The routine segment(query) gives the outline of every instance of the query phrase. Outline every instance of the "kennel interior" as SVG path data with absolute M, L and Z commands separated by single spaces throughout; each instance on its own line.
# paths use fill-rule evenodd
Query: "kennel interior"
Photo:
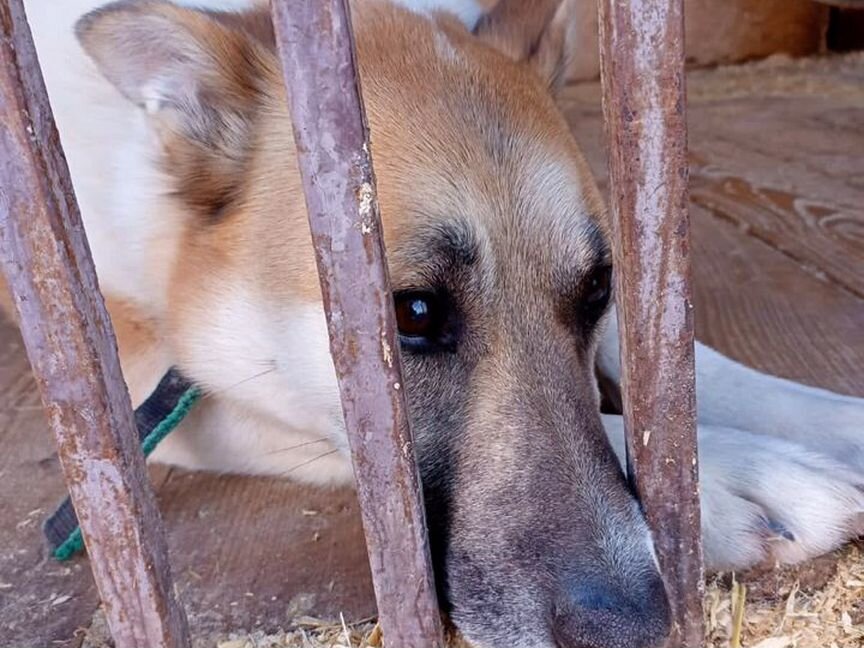
M 709 344 L 758 368 L 846 393 L 863 393 L 861 328 L 864 288 L 860 231 L 864 167 L 864 58 L 859 54 L 821 55 L 859 14 L 847 7 L 841 10 L 802 2 L 819 37 L 799 26 L 815 44 L 744 56 L 772 56 L 765 61 L 693 71 L 688 80 L 690 195 L 693 246 L 701 262 L 693 269 L 697 335 Z M 309 617 L 354 622 L 370 618 L 375 611 L 356 499 L 349 491 L 321 491 L 274 480 L 191 474 L 152 466 L 151 477 L 165 524 L 176 589 L 186 608 L 193 644 L 265 641 L 242 633 L 256 631 L 284 642 L 277 631 L 298 621 L 309 638 L 319 631 Z M 3 424 L 0 428 L 0 473 L 4 485 L 0 520 L 0 635 L 9 646 L 102 645 L 104 627 L 98 611 L 98 597 L 85 557 L 63 566 L 46 559 L 38 526 L 65 491 L 52 440 L 17 330 L 6 322 L 0 335 Z M 852 547 L 840 555 L 778 576 L 771 573 L 736 575 L 751 588 L 743 628 L 748 645 L 776 638 L 770 646 L 858 645 L 863 618 L 860 552 Z M 607 177 L 599 83 L 575 78 L 565 94 L 565 113 L 604 188 Z M 728 580 L 722 579 L 707 589 L 708 633 L 714 645 L 727 646 L 732 624 Z M 320 630 L 336 645 L 347 642 L 340 624 Z M 724 53 L 717 61 L 737 59 Z

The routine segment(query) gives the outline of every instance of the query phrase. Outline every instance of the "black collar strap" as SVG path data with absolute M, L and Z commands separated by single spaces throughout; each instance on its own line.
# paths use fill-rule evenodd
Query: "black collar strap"
M 152 394 L 135 411 L 135 418 L 138 435 L 145 456 L 149 455 L 161 441 L 180 423 L 200 397 L 201 391 L 180 375 L 176 368 L 171 368 L 162 379 Z M 68 495 L 53 515 L 47 519 L 43 526 L 43 531 L 49 543 L 53 556 L 60 561 L 68 560 L 83 548 L 83 541 L 75 512 Z

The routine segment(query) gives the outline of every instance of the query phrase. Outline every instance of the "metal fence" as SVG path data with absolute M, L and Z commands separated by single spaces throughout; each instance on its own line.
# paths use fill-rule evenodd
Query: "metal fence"
M 174 594 L 165 537 L 137 438 L 131 405 L 121 372 L 113 331 L 105 308 L 21 0 L 1 0 L 0 15 L 0 249 L 3 270 L 15 298 L 25 344 L 58 447 L 59 455 L 113 636 L 119 648 L 185 648 L 191 645 L 185 615 Z M 419 482 L 402 384 L 397 337 L 347 0 L 271 0 L 273 19 L 283 66 L 310 223 L 353 460 L 381 626 L 391 648 L 444 646 Z M 682 0 L 599 0 L 604 104 L 609 144 L 625 413 L 630 471 L 652 529 L 673 610 L 673 647 L 702 645 L 702 576 L 695 432 L 693 329 L 689 283 L 686 140 Z M 320 147 L 323 137 L 339 146 Z

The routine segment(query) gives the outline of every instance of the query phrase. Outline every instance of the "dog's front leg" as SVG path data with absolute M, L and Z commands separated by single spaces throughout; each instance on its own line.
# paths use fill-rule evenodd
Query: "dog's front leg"
M 786 439 L 832 457 L 850 466 L 860 474 L 864 474 L 864 399 L 841 395 L 822 389 L 807 386 L 758 372 L 726 357 L 703 344 L 696 343 L 696 376 L 698 420 L 700 424 L 731 428 Z M 617 317 L 613 311 L 598 352 L 597 361 L 600 371 L 611 380 L 620 382 L 620 370 Z
M 712 571 L 727 569 L 742 569 L 764 562 L 793 563 L 826 553 L 864 532 L 864 477 L 833 459 L 794 442 L 735 429 L 700 425 L 698 431 L 702 531 L 706 568 Z M 622 416 L 603 415 L 603 423 L 610 441 L 622 464 L 624 460 L 624 434 Z

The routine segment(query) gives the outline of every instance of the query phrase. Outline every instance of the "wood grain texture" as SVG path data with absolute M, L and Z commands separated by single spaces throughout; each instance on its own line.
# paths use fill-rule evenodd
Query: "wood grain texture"
M 696 433 L 694 338 L 690 282 L 690 248 L 687 194 L 688 173 L 684 51 L 683 0 L 638 0 L 628 3 L 600 0 L 601 73 L 610 176 L 610 210 L 614 234 L 616 306 L 618 314 L 622 369 L 621 386 L 629 473 L 651 530 L 670 604 L 672 625 L 669 647 L 697 648 L 704 643 L 703 597 L 704 590 Z
M 273 20 L 281 57 L 298 159 L 328 325 L 331 351 L 339 385 L 366 538 L 381 627 L 388 643 L 401 648 L 427 648 L 444 645 L 426 527 L 424 505 L 404 393 L 398 340 L 369 146 L 369 135 L 362 101 L 347 0 L 333 0 L 310 3 L 305 0 L 272 0 Z
M 693 193 L 691 199 L 696 337 L 745 364 L 784 377 L 854 395 L 864 395 L 864 300 L 859 296 L 855 281 L 864 259 L 864 180 L 864 53 L 826 59 L 782 60 L 689 73 L 688 78 L 688 114 Z M 608 180 L 599 83 L 585 83 L 569 87 L 563 100 L 565 113 L 602 189 L 607 190 Z M 737 178 L 740 183 L 790 195 L 796 205 L 830 204 L 843 217 L 820 224 L 818 219 L 806 219 L 788 208 L 766 211 L 748 197 L 712 210 L 699 194 L 702 173 Z M 770 228 L 771 235 L 765 237 L 757 226 Z
M 822 275 L 859 298 L 864 298 L 864 263 L 848 263 L 848 258 L 861 258 L 864 241 L 860 197 L 864 184 L 859 171 L 862 157 L 859 134 L 864 128 L 864 66 L 854 63 L 862 60 L 859 54 L 833 64 L 814 64 L 811 72 L 801 65 L 791 66 L 790 74 L 764 81 L 762 90 L 754 88 L 759 69 L 770 75 L 770 66 L 749 66 L 735 73 L 726 72 L 725 84 L 730 91 L 723 97 L 709 92 L 701 103 L 699 121 L 694 120 L 694 134 L 701 143 L 692 147 L 691 192 L 693 202 L 732 222 L 816 275 Z M 819 73 L 833 69 L 834 75 L 826 78 Z M 746 112 L 747 120 L 737 118 Z
M 17 648 L 71 648 L 76 645 L 76 631 L 87 626 L 98 603 L 98 595 L 86 559 L 80 558 L 63 565 L 51 560 L 41 532 L 41 523 L 66 492 L 54 445 L 19 334 L 12 325 L 0 320 L 0 645 Z
M 210 647 L 225 629 L 274 629 L 285 625 L 294 611 L 335 619 L 342 610 L 349 622 L 375 611 L 357 505 L 350 492 L 307 489 L 277 480 L 175 473 L 157 490 L 166 525 L 175 580 L 188 607 L 192 635 Z M 864 205 L 864 129 L 852 127 L 864 118 L 858 74 L 864 73 L 864 57 L 856 55 L 803 62 L 791 61 L 691 74 L 688 80 L 690 149 L 702 157 L 695 165 L 718 163 L 728 172 L 756 184 L 780 185 L 805 200 L 829 191 L 834 201 Z M 696 337 L 750 366 L 810 384 L 864 397 L 864 301 L 732 220 L 691 204 L 691 227 Z M 75 647 L 75 628 L 86 627 L 97 597 L 84 559 L 77 559 L 69 574 L 43 558 L 37 525 L 26 526 L 28 512 L 56 504 L 63 488 L 53 446 L 38 399 L 17 334 L 8 326 L 0 327 L 0 582 L 13 587 L 0 590 L 0 645 L 18 648 Z M 599 86 L 595 82 L 565 89 L 565 113 L 602 187 L 607 175 Z M 835 254 L 852 267 L 864 258 L 863 246 Z M 761 155 L 755 159 L 735 142 L 747 144 L 758 133 Z M 864 210 L 852 211 L 853 226 L 864 226 Z M 54 606 L 51 598 L 73 597 Z M 303 515 L 303 509 L 320 511 L 319 515 Z
M 95 272 L 21 1 L 11 0 L 0 5 L 0 245 L 0 260 L 20 317 L 22 336 L 59 450 L 59 456 L 91 559 L 90 563 L 118 648 L 181 648 L 189 644 L 184 615 L 174 599 L 167 559 L 167 548 L 136 435 L 131 406 L 119 364 L 114 336 L 97 284 Z
M 824 50 L 825 34 L 829 21 L 829 8 L 809 0 L 684 0 L 686 58 L 688 66 L 712 66 L 762 58 L 782 53 L 794 56 L 812 55 Z M 580 43 L 568 64 L 568 79 L 574 81 L 592 80 L 599 78 L 597 0 L 569 0 L 568 14 L 577 32 L 574 41 Z
M 864 372 L 860 370 L 864 358 L 864 301 L 853 297 L 827 280 L 815 276 L 804 270 L 793 260 L 756 238 L 746 235 L 735 225 L 697 206 L 692 206 L 694 253 L 700 259 L 694 269 L 697 334 L 700 339 L 748 365 L 800 382 L 852 395 L 864 396 Z
M 375 616 L 375 604 L 358 503 L 352 488 L 328 489 L 299 485 L 283 479 L 255 478 L 188 473 L 175 470 L 159 491 L 159 501 L 169 533 L 170 556 L 176 584 L 186 604 L 191 630 L 196 641 L 210 641 L 212 646 L 229 631 L 239 629 L 275 632 L 303 615 L 336 620 L 342 613 L 348 622 Z
M 194 641 L 212 646 L 234 629 L 274 632 L 305 614 L 333 620 L 343 614 L 348 623 L 375 615 L 375 604 L 356 496 L 351 488 L 329 489 L 297 485 L 286 480 L 185 473 L 155 465 L 149 468 L 168 535 L 169 553 L 175 585 L 185 603 Z M 19 334 L 14 326 L 0 319 L 0 574 L 0 646 L 12 648 L 77 648 L 88 627 L 99 600 L 86 555 L 61 565 L 50 557 L 39 526 L 66 493 L 57 455 Z

